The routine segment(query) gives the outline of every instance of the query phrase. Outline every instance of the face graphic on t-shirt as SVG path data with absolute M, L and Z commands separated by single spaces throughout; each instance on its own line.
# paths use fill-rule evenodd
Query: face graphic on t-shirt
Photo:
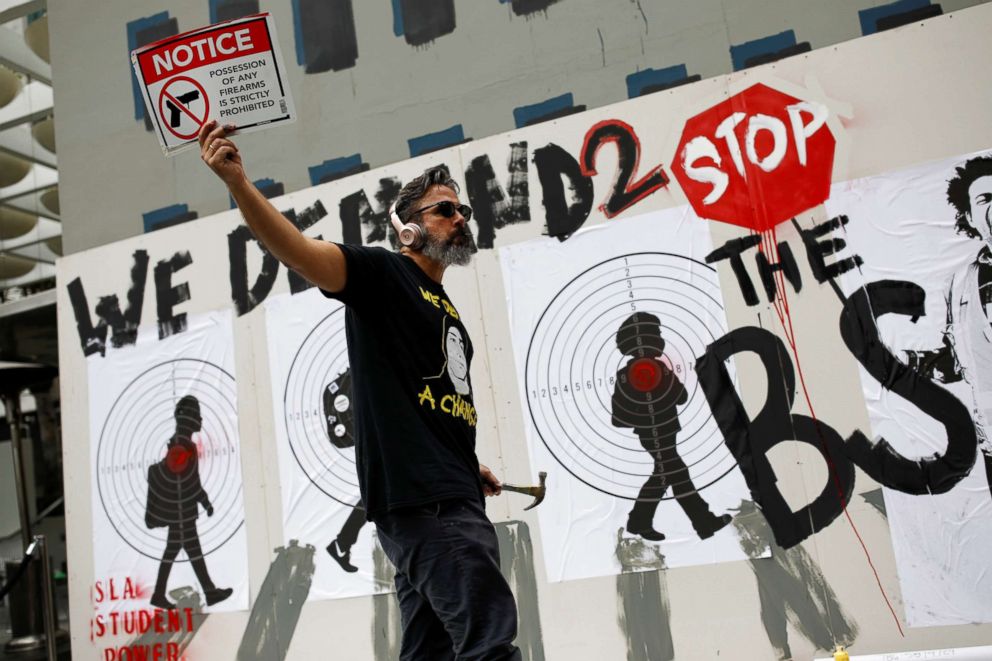
M 988 244 L 992 245 L 992 176 L 983 176 L 976 179 L 970 186 L 968 191 L 969 201 L 969 216 L 972 224 Z
M 463 395 L 468 394 L 470 390 L 468 379 L 468 363 L 465 351 L 465 343 L 460 331 L 456 326 L 450 326 L 447 331 L 445 341 L 445 350 L 447 361 L 447 371 L 457 393 Z

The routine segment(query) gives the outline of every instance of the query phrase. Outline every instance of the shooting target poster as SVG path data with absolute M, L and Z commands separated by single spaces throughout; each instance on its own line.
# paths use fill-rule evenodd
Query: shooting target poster
M 642 539 L 664 558 L 667 568 L 745 559 L 727 515 L 747 497 L 747 489 L 696 379 L 693 362 L 727 329 L 717 272 L 704 261 L 711 248 L 708 230 L 687 206 L 653 213 L 580 231 L 565 244 L 547 237 L 500 249 L 500 258 L 507 293 L 512 339 L 532 469 L 548 471 L 549 495 L 538 511 L 549 580 L 559 581 L 626 572 L 625 550 Z
M 282 500 L 283 535 L 287 544 L 292 540 L 315 547 L 315 571 L 308 600 L 342 598 L 393 591 L 391 577 L 377 577 L 373 564 L 374 526 L 367 522 L 360 500 L 355 461 L 353 419 L 351 407 L 351 382 L 345 334 L 345 307 L 312 288 L 302 293 L 277 295 L 265 303 L 269 359 Z
M 265 13 L 213 25 L 170 37 L 132 51 L 131 56 L 135 76 L 140 85 L 147 111 L 164 152 L 169 156 L 196 143 L 199 131 L 208 120 L 217 119 L 220 124 L 235 124 L 240 134 L 294 121 L 295 112 L 272 16 Z
M 992 622 L 992 498 L 992 446 L 989 441 L 992 425 L 992 333 L 986 280 L 992 268 L 989 252 L 992 193 L 992 152 L 979 152 L 837 185 L 827 205 L 830 216 L 847 216 L 846 241 L 865 263 L 843 281 L 848 297 L 871 283 L 888 282 L 921 296 L 919 309 L 898 312 L 896 288 L 873 295 L 873 304 L 889 312 L 876 312 L 878 336 L 895 357 L 925 376 L 903 395 L 886 388 L 862 366 L 861 381 L 874 437 L 886 439 L 902 456 L 923 460 L 946 453 L 949 442 L 946 427 L 912 400 L 914 392 L 924 399 L 936 399 L 922 389 L 938 386 L 960 400 L 974 421 L 978 443 L 971 472 L 949 490 L 924 497 L 886 488 L 884 495 L 907 620 L 911 627 Z M 900 250 L 890 248 L 897 234 Z
M 94 488 L 92 493 L 94 562 L 97 590 L 119 598 L 96 599 L 97 615 L 164 608 L 192 590 L 199 594 L 204 612 L 247 610 L 249 591 L 233 338 L 232 315 L 228 310 L 188 316 L 186 331 L 160 340 L 157 326 L 140 328 L 135 348 L 108 351 L 105 357 L 93 356 L 88 359 L 91 449 Z

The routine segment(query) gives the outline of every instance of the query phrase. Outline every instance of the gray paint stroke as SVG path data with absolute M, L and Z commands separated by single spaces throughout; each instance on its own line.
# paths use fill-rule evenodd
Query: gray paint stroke
M 316 550 L 312 545 L 300 546 L 297 540 L 291 540 L 288 547 L 275 548 L 277 554 L 268 571 L 252 609 L 236 658 L 240 661 L 263 659 L 270 661 L 284 661 L 302 610 L 310 589 L 315 568 L 314 555 Z
M 372 596 L 373 602 L 372 638 L 375 659 L 398 659 L 400 654 L 401 632 L 400 612 L 395 593 L 386 593 Z M 388 589 L 393 586 L 394 568 L 387 558 L 378 541 L 377 535 L 373 534 L 373 566 L 374 578 L 377 589 Z
M 786 628 L 789 623 L 820 650 L 832 651 L 836 645 L 851 646 L 858 634 L 857 624 L 844 612 L 836 595 L 826 580 L 816 562 L 801 545 L 786 550 L 775 544 L 770 527 L 754 503 L 750 501 L 743 501 L 733 521 L 745 553 L 750 557 L 749 563 L 756 577 L 759 595 L 761 619 L 767 635 L 780 660 L 793 659 Z M 771 558 L 758 557 L 766 548 L 771 550 Z
M 617 534 L 616 556 L 621 566 L 621 574 L 617 575 L 618 611 L 618 623 L 626 638 L 628 661 L 672 661 L 675 657 L 670 622 L 671 611 L 666 577 L 664 556 L 657 545 L 647 543 L 639 537 L 625 539 L 622 527 Z
M 883 517 L 887 519 L 887 511 L 884 500 L 883 491 L 880 487 L 876 489 L 862 494 L 860 495 L 867 503 L 875 508 Z
M 186 586 L 170 590 L 169 595 L 175 604 L 181 616 L 181 620 L 185 626 L 187 609 L 191 609 L 192 625 L 192 630 L 186 630 L 158 633 L 153 628 L 128 643 L 128 647 L 139 646 L 153 646 L 159 644 L 163 650 L 168 643 L 177 643 L 180 656 L 189 645 L 210 614 L 202 612 L 203 605 L 200 594 L 192 587 Z
M 495 524 L 501 561 L 501 572 L 509 584 L 515 596 L 518 610 L 518 634 L 515 643 L 520 648 L 524 661 L 544 661 L 545 657 L 538 604 L 537 581 L 534 563 L 533 545 L 527 524 L 520 521 L 509 521 Z M 373 596 L 374 611 L 372 633 L 375 659 L 394 659 L 399 657 L 401 638 L 401 627 L 398 603 L 394 593 Z M 392 583 L 394 569 L 375 540 L 373 554 L 373 561 L 376 584 L 380 586 Z
M 525 661 L 544 661 L 545 657 L 538 599 L 537 582 L 532 541 L 528 525 L 522 521 L 509 521 L 495 524 L 499 546 L 501 570 L 516 598 L 518 614 L 518 633 L 515 643 L 519 648 Z

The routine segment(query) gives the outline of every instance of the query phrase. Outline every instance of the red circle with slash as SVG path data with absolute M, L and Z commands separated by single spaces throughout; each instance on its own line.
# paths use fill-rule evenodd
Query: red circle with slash
M 196 137 L 209 115 L 209 99 L 204 88 L 197 80 L 184 76 L 176 76 L 162 87 L 159 99 L 159 115 L 162 125 L 171 133 L 181 139 L 188 140 Z M 203 105 L 202 116 L 194 112 L 180 99 L 194 91 L 198 92 L 198 97 L 189 101 L 202 100 Z M 180 123 L 176 126 L 172 126 L 170 116 L 178 116 Z M 186 133 L 186 127 L 193 127 L 190 131 Z M 166 109 L 167 104 L 171 109 Z

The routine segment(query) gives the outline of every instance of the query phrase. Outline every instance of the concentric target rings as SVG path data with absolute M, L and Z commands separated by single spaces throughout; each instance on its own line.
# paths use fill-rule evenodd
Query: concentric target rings
M 664 432 L 669 430 L 674 415 L 681 427 L 676 436 L 676 451 L 687 466 L 695 489 L 702 490 L 725 476 L 737 464 L 725 444 L 694 372 L 696 358 L 703 355 L 708 345 L 725 334 L 726 326 L 717 274 L 712 267 L 686 256 L 659 252 L 639 252 L 616 257 L 594 265 L 571 280 L 557 293 L 540 317 L 528 347 L 525 371 L 526 396 L 531 419 L 542 442 L 558 463 L 580 481 L 601 492 L 634 501 L 656 467 L 646 441 L 659 434 L 642 421 L 649 419 Z M 626 321 L 630 325 L 633 314 L 634 343 L 656 344 L 659 329 L 665 351 L 654 361 L 644 362 L 643 355 L 624 355 L 618 347 L 618 333 Z M 686 390 L 687 401 L 659 418 L 649 411 L 672 386 L 671 377 L 678 379 Z M 654 332 L 644 319 L 658 319 Z M 673 475 L 665 480 L 669 488 L 675 485 Z M 674 498 L 673 490 L 668 488 L 663 498 Z
M 199 480 L 214 510 L 213 516 L 208 517 L 199 505 L 195 522 L 204 557 L 222 546 L 243 526 L 243 504 L 237 420 L 236 382 L 233 376 L 215 364 L 197 359 L 177 359 L 158 364 L 141 373 L 124 388 L 115 401 L 104 423 L 97 446 L 96 479 L 99 498 L 107 518 L 123 541 L 140 554 L 157 560 L 162 557 L 169 526 L 148 528 L 145 517 L 148 500 L 154 500 L 175 512 L 169 517 L 170 525 L 181 525 L 182 502 L 190 492 L 151 486 L 155 493 L 149 494 L 149 468 L 169 457 L 169 443 L 176 430 L 175 407 L 180 398 L 190 394 L 198 400 L 203 428 L 192 435 L 197 448 Z M 178 472 L 177 458 L 172 454 L 170 467 Z M 185 554 L 180 554 L 179 562 L 189 561 Z
M 290 367 L 284 392 L 284 422 L 290 447 L 299 466 L 310 481 L 321 491 L 334 500 L 350 507 L 360 501 L 353 445 L 354 441 L 350 412 L 351 398 L 350 387 L 341 387 L 351 380 L 343 377 L 349 370 L 345 332 L 345 315 L 343 306 L 326 315 L 310 332 L 301 344 Z M 325 392 L 332 390 L 325 406 Z

